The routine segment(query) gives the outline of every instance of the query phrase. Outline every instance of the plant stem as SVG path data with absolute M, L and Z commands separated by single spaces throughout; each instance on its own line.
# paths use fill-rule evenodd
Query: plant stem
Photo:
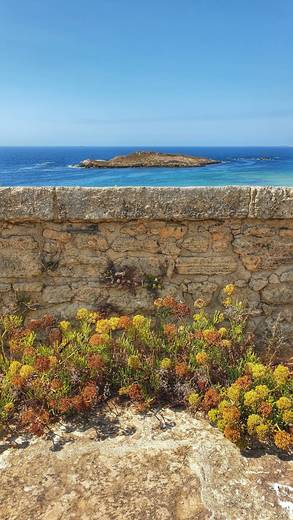
M 4 342 L 5 337 L 7 333 L 7 332 L 6 328 L 0 337 L 1 339 L 0 343 L 1 353 L 4 363 L 7 364 L 7 358 L 5 353 Z

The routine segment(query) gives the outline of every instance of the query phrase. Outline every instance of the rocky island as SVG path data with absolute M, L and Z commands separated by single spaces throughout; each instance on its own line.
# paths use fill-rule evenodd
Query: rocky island
M 190 167 L 199 167 L 222 162 L 220 161 L 206 158 L 177 154 L 154 152 L 139 151 L 127 155 L 117 156 L 108 160 L 100 160 L 87 159 L 80 162 L 77 166 L 85 168 L 136 168 L 167 167 L 171 168 Z

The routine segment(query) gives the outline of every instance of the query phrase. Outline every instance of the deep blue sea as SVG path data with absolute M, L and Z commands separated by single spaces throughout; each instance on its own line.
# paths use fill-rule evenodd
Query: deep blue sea
M 293 147 L 183 147 L 176 147 L 47 147 L 0 147 L 0 186 L 87 186 L 92 187 L 121 186 L 203 186 L 248 185 L 293 186 Z M 76 168 L 72 166 L 86 158 L 99 159 L 108 159 L 118 155 L 130 153 L 136 150 L 152 150 L 187 154 L 221 160 L 221 164 L 198 168 L 182 168 L 178 169 L 162 168 L 140 169 L 110 169 L 100 170 Z

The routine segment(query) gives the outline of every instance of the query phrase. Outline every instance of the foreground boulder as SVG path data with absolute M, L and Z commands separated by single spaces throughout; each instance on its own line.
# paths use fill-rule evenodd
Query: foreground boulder
M 27 446 L 18 439 L 15 444 L 19 449 L 8 448 L 3 444 L 0 457 L 1 520 L 16 520 L 26 518 L 33 520 L 170 520 L 256 520 L 287 520 L 292 517 L 293 507 L 292 490 L 289 485 L 292 480 L 292 463 L 273 454 L 255 453 L 250 457 L 242 455 L 239 450 L 203 419 L 193 417 L 186 412 L 165 410 L 156 416 L 151 413 L 147 416 L 134 415 L 130 409 L 122 411 L 110 406 L 107 413 L 98 414 L 86 424 L 59 427 L 52 440 L 34 439 Z
M 173 168 L 188 167 L 196 167 L 205 166 L 211 164 L 216 164 L 220 162 L 215 160 L 178 154 L 171 154 L 155 152 L 142 152 L 129 153 L 129 155 L 115 157 L 109 160 L 91 160 L 89 159 L 81 161 L 78 165 L 79 167 L 90 168 L 140 168 L 163 167 Z

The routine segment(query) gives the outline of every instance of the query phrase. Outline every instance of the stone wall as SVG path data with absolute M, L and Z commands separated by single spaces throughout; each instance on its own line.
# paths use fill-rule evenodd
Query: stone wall
M 204 297 L 213 308 L 219 301 L 222 286 L 230 282 L 236 282 L 238 297 L 247 302 L 254 312 L 249 325 L 256 330 L 259 337 L 279 319 L 282 333 L 287 343 L 286 356 L 293 345 L 293 189 L 249 188 L 224 187 L 220 188 L 124 188 L 104 189 L 82 188 L 0 188 L 0 312 L 5 312 L 16 304 L 33 317 L 48 312 L 65 317 L 73 316 L 78 307 L 98 308 L 107 306 L 124 313 L 128 312 L 151 311 L 154 296 L 151 286 L 156 276 L 161 284 L 160 295 L 171 294 L 190 303 L 198 297 Z M 112 275 L 116 272 L 127 272 L 123 275 Z M 129 277 L 130 289 L 125 285 Z

